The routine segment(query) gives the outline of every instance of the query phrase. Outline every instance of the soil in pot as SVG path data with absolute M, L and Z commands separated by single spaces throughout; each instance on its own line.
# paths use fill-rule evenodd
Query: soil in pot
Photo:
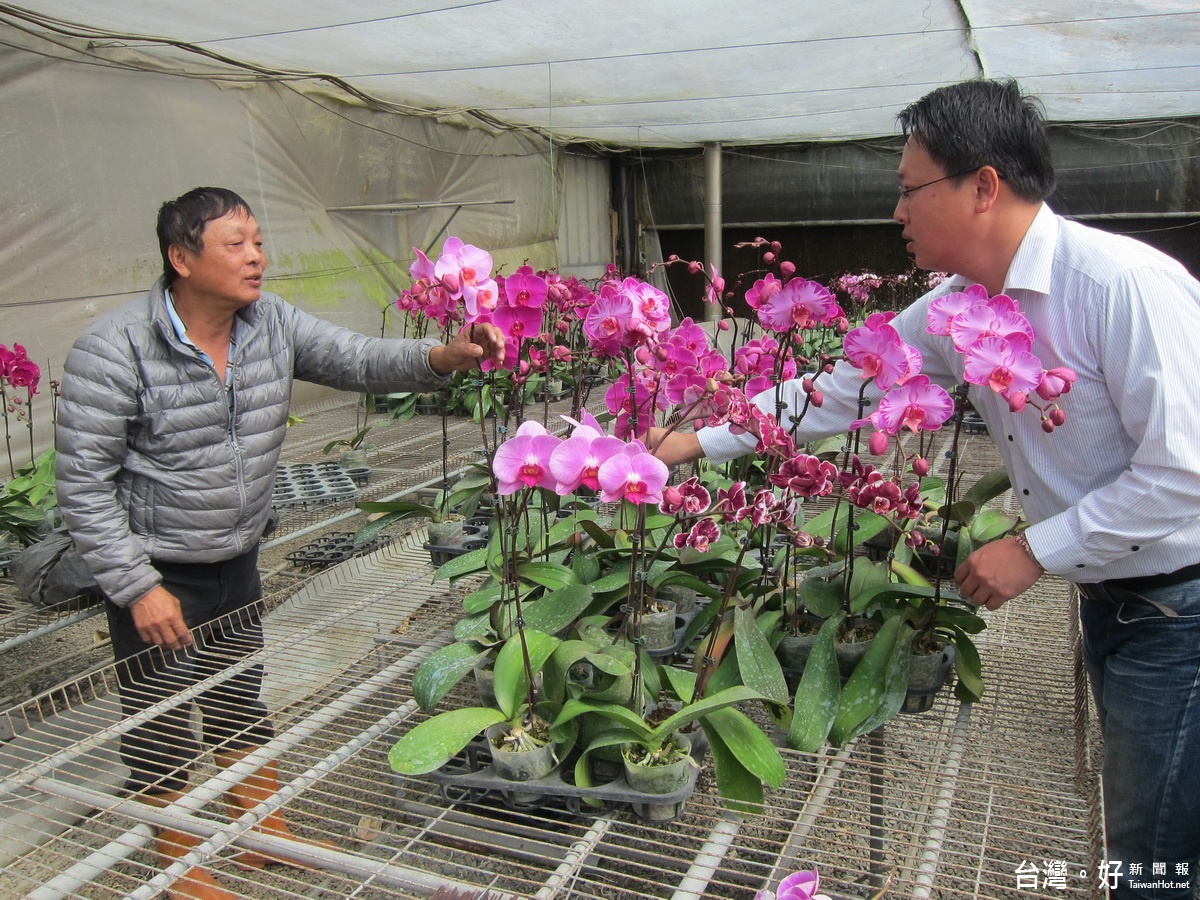
M 674 603 L 676 615 L 686 616 L 695 613 L 699 593 L 694 589 L 678 584 L 662 585 L 655 589 L 655 595 L 660 600 Z

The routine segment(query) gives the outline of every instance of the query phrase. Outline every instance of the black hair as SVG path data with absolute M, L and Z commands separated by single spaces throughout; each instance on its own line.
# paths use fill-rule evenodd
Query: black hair
M 1041 202 L 1053 193 L 1055 181 L 1044 112 L 1037 98 L 1023 94 L 1014 80 L 997 81 L 980 79 L 967 81 L 938 88 L 904 109 L 897 116 L 905 137 L 915 141 L 948 173 L 969 174 L 986 165 L 993 166 L 1017 197 L 1030 202 Z
M 158 212 L 156 228 L 162 258 L 165 282 L 169 287 L 179 275 L 167 256 L 170 246 L 177 245 L 195 253 L 203 251 L 203 234 L 208 222 L 236 212 L 249 216 L 254 215 L 245 200 L 229 189 L 210 187 L 197 187 L 173 200 L 163 203 Z

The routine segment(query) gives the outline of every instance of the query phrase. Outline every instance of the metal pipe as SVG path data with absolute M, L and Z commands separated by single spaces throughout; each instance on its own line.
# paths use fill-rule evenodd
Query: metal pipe
M 722 156 L 721 145 L 718 141 L 704 144 L 704 165 L 705 175 L 704 200 L 705 260 L 713 270 L 719 272 L 723 266 L 722 251 L 723 244 L 722 237 Z M 708 322 L 715 322 L 723 316 L 720 304 L 705 304 L 704 320 Z
M 796 870 L 791 862 L 797 858 L 805 840 L 823 811 L 857 741 L 853 741 L 838 750 L 832 758 L 826 757 L 824 767 L 818 775 L 811 794 L 779 854 L 768 880 L 768 886 L 777 884 L 786 875 Z
M 693 863 L 672 896 L 672 900 L 698 900 L 705 896 L 714 874 L 721 865 L 740 829 L 741 817 L 731 812 L 726 812 L 713 828 L 707 841 L 694 858 Z
M 611 812 L 594 820 L 592 825 L 582 838 L 574 843 L 568 850 L 564 858 L 555 871 L 547 879 L 545 884 L 534 896 L 534 900 L 549 900 L 560 895 L 560 889 L 564 887 L 568 881 L 576 875 L 579 869 L 602 841 L 610 829 L 613 815 Z
M 961 703 L 952 734 L 951 743 L 948 750 L 941 783 L 930 817 L 930 824 L 920 864 L 917 871 L 913 893 L 914 900 L 926 900 L 931 894 L 935 875 L 943 847 L 951 805 L 956 792 L 960 769 L 965 752 L 972 705 Z
M 0 654 L 37 638 L 50 634 L 63 628 L 85 621 L 103 611 L 103 604 L 99 603 L 90 607 L 75 612 L 39 627 L 23 633 L 0 643 Z
M 448 641 L 448 636 L 423 644 L 392 665 L 362 683 L 190 791 L 164 810 L 125 800 L 112 807 L 112 798 L 102 792 L 80 788 L 50 778 L 37 778 L 31 786 L 45 793 L 76 800 L 97 808 L 115 808 L 142 819 L 206 838 L 204 842 L 151 882 L 167 879 L 157 886 L 165 886 L 208 855 L 236 839 L 242 846 L 274 856 L 297 857 L 314 862 L 313 852 L 324 849 L 258 834 L 246 834 L 247 830 L 301 790 L 323 777 L 327 768 L 347 757 L 388 728 L 393 727 L 416 710 L 415 701 L 409 701 L 285 786 L 278 793 L 227 826 L 195 818 L 190 813 L 200 809 L 280 753 L 300 743 L 397 680 Z M 58 900 L 75 892 L 109 867 L 103 864 L 104 860 L 118 861 L 121 847 L 128 843 L 131 832 L 117 839 L 28 896 L 34 900 Z M 342 872 L 347 864 L 344 860 L 319 860 Z M 378 863 L 371 863 L 369 874 L 376 871 Z M 353 864 L 361 871 L 363 863 Z M 346 855 L 326 850 L 328 854 Z

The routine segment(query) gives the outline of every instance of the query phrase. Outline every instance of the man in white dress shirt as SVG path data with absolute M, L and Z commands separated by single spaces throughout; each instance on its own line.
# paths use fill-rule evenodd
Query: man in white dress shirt
M 1108 875 L 1119 875 L 1112 897 L 1190 898 L 1200 855 L 1200 410 L 1200 365 L 1200 284 L 1176 261 L 1139 242 L 1058 218 L 1044 202 L 1055 186 L 1045 123 L 1038 104 L 1014 83 L 978 80 L 937 89 L 898 115 L 906 140 L 898 172 L 900 196 L 894 214 L 917 267 L 956 273 L 890 323 L 924 358 L 922 373 L 948 388 L 963 382 L 962 358 L 949 339 L 925 331 L 930 300 L 974 283 L 1016 299 L 1036 334 L 1033 351 L 1046 369 L 1067 366 L 1079 377 L 1062 402 L 1070 420 L 1052 435 L 1043 434 L 1037 415 L 1011 412 L 1005 399 L 990 390 L 971 387 L 971 400 L 988 425 L 1031 526 L 1020 539 L 1009 537 L 977 549 L 954 574 L 966 598 L 995 610 L 1049 572 L 1080 585 L 1085 656 L 1105 743 L 1104 787 Z M 785 385 L 781 424 L 795 427 L 798 442 L 843 432 L 858 415 L 861 373 L 841 363 L 821 383 L 825 403 L 795 422 L 789 412 L 804 405 L 799 381 Z M 670 465 L 705 457 L 720 463 L 753 451 L 755 438 L 721 427 L 668 435 L 655 452 Z M 755 398 L 762 410 L 775 413 L 774 389 Z M 1145 886 L 1164 880 L 1180 888 Z

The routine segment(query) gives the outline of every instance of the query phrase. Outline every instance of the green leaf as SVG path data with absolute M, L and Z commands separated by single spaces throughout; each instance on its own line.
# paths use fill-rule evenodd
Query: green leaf
M 956 652 L 955 657 L 955 670 L 958 677 L 956 688 L 956 696 L 960 701 L 973 703 L 981 700 L 984 692 L 984 683 L 982 675 L 982 664 L 978 650 L 967 634 L 959 628 L 955 628 L 954 644 Z
M 748 610 L 739 607 L 735 609 L 734 621 L 735 627 L 735 644 L 738 655 L 738 666 L 743 684 L 775 703 L 785 706 L 789 700 L 789 693 L 781 667 L 766 636 L 759 627 L 754 615 Z
M 442 713 L 419 724 L 397 741 L 389 751 L 389 764 L 394 771 L 407 775 L 418 775 L 430 772 L 442 766 L 465 747 L 474 737 L 492 725 L 506 720 L 499 710 L 472 707 L 453 710 Z
M 457 641 L 477 640 L 481 643 L 491 644 L 496 640 L 492 630 L 489 614 L 486 610 L 480 613 L 465 616 L 456 623 L 454 629 L 454 636 Z
M 709 751 L 712 756 L 718 789 L 725 803 L 732 811 L 751 816 L 761 815 L 764 807 L 764 793 L 761 780 L 750 772 L 742 763 L 733 749 L 728 746 L 717 732 L 703 721 L 702 726 L 709 740 Z
M 632 739 L 647 742 L 653 739 L 653 732 L 641 716 L 618 704 L 599 702 L 593 700 L 574 699 L 566 701 L 551 728 L 556 729 L 580 715 L 594 713 L 616 722 L 634 735 Z M 589 750 L 596 749 L 596 744 L 589 744 Z
M 830 734 L 831 743 L 841 747 L 860 732 L 859 727 L 871 717 L 879 707 L 885 693 L 887 673 L 902 622 L 900 616 L 893 616 L 884 622 L 871 644 L 851 675 L 843 689 L 839 706 Z
M 415 671 L 412 681 L 413 696 L 423 710 L 432 710 L 451 689 L 486 656 L 486 651 L 473 643 L 454 643 L 439 649 L 430 655 Z
M 1020 520 L 1019 516 L 1011 514 L 995 509 L 987 509 L 977 514 L 971 522 L 969 528 L 969 534 L 973 542 L 978 545 L 992 541 L 1010 532 Z
M 848 552 L 851 547 L 859 545 L 887 529 L 890 525 L 889 520 L 873 512 L 866 510 L 857 510 L 854 520 L 853 530 L 849 526 L 849 516 L 846 520 L 845 524 L 840 526 L 835 541 L 835 550 L 839 553 L 844 554 Z
M 904 703 L 908 687 L 908 676 L 911 659 L 912 645 L 917 632 L 905 624 L 901 630 L 888 665 L 883 698 L 878 708 L 858 729 L 858 733 L 867 733 L 884 724 L 897 714 Z
M 483 571 L 487 565 L 488 548 L 481 548 L 453 558 L 438 568 L 434 574 L 434 580 L 452 580 L 467 575 Z
M 832 727 L 840 704 L 841 682 L 836 654 L 835 639 L 845 615 L 840 611 L 824 622 L 811 649 L 794 699 L 793 716 L 787 739 L 788 747 L 807 752 L 816 752 L 824 743 Z
M 782 785 L 786 777 L 786 765 L 778 749 L 764 732 L 762 728 L 737 709 L 725 708 L 706 715 L 700 722 L 707 734 L 717 734 L 726 745 L 736 749 L 739 762 L 759 779 L 776 789 Z
M 764 699 L 760 693 L 743 685 L 737 685 L 710 696 L 705 697 L 684 705 L 682 709 L 674 713 L 653 729 L 656 746 L 660 745 L 671 733 L 716 711 L 741 702 Z
M 463 599 L 463 608 L 469 615 L 489 610 L 493 604 L 499 600 L 503 592 L 503 585 L 495 581 L 491 581 L 478 590 L 467 596 Z
M 988 473 L 979 479 L 964 495 L 964 499 L 971 502 L 978 508 L 1011 488 L 1011 484 L 1008 474 L 1005 469 L 999 468 Z
M 587 608 L 592 599 L 592 590 L 590 586 L 572 582 L 546 595 L 541 599 L 523 604 L 523 608 L 527 626 L 552 635 L 567 629 Z
M 543 586 L 552 590 L 556 590 L 570 584 L 579 584 L 579 579 L 570 568 L 556 563 L 536 562 L 521 562 L 518 567 L 518 574 L 520 578 Z
M 525 648 L 528 649 L 529 670 L 536 676 L 559 643 L 558 639 L 542 632 L 526 628 L 523 643 L 521 634 L 515 634 L 507 640 L 497 657 L 495 665 L 495 692 L 498 705 L 507 719 L 515 718 L 528 693 L 528 681 L 525 662 Z
M 839 576 L 841 565 L 814 569 L 798 585 L 798 599 L 802 606 L 818 617 L 827 618 L 839 610 L 841 606 L 843 581 Z

